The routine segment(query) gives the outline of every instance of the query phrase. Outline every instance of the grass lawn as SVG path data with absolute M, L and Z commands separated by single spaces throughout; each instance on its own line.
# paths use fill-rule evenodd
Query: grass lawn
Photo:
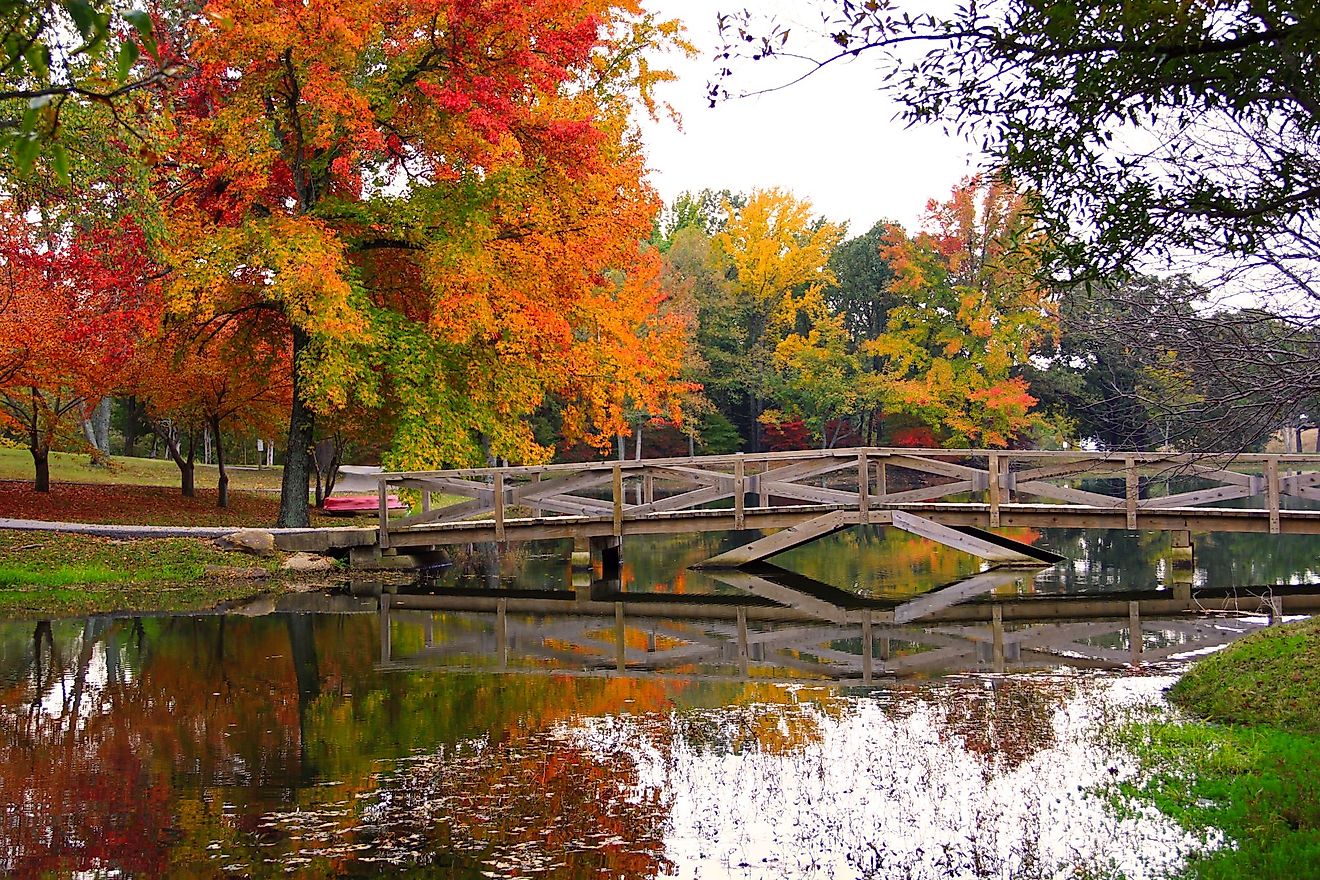
M 91 483 L 179 487 L 179 470 L 173 461 L 144 458 L 113 457 L 110 468 L 90 466 L 88 454 L 55 452 L 50 455 L 51 483 Z M 228 468 L 231 489 L 279 491 L 283 468 L 254 468 L 236 467 L 231 463 Z M 34 469 L 30 453 L 24 448 L 0 448 L 0 481 L 33 481 Z M 218 473 L 218 468 L 198 463 L 196 467 L 196 486 L 214 488 Z
M 1185 877 L 1262 879 L 1320 877 L 1320 621 L 1315 619 L 1258 632 L 1199 662 L 1171 689 L 1170 699 L 1196 720 L 1135 725 L 1121 734 L 1152 771 L 1147 783 L 1126 793 L 1151 802 L 1190 829 L 1218 828 L 1227 834 L 1233 845 L 1202 857 L 1187 866 Z
M 193 610 L 287 589 L 278 573 L 280 561 L 218 551 L 208 542 L 195 539 L 160 539 L 125 541 L 65 534 L 0 531 L 0 619 L 17 619 L 122 611 L 174 611 Z M 205 575 L 206 566 L 263 568 L 273 574 L 265 580 L 227 578 Z

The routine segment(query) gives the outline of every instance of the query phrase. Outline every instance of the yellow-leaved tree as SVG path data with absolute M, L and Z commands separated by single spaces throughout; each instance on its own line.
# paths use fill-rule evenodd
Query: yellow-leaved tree
M 760 419 L 777 380 L 774 358 L 779 343 L 791 330 L 795 310 L 792 305 L 792 295 L 820 289 L 834 279 L 828 267 L 830 254 L 843 238 L 844 227 L 815 217 L 811 203 L 777 189 L 754 191 L 740 209 L 727 200 L 724 207 L 727 217 L 723 229 L 713 238 L 726 266 L 726 273 L 742 330 L 740 395 L 754 451 L 761 449 Z
M 957 185 L 948 201 L 929 203 L 926 231 L 909 237 L 900 226 L 891 226 L 882 253 L 895 272 L 889 290 L 899 300 L 890 313 L 886 333 L 862 346 L 867 353 L 881 357 L 887 409 L 892 413 L 905 413 L 926 423 L 938 438 L 951 445 L 1004 446 L 1039 424 L 1040 415 L 1031 411 L 1036 401 L 1019 371 L 1039 345 L 1057 331 L 1057 292 L 1038 281 L 1039 253 L 1046 239 L 1033 222 L 1027 198 L 1005 182 L 972 177 Z

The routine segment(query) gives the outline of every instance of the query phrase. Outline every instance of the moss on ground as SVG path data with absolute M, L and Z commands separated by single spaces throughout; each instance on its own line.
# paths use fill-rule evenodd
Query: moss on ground
M 1312 620 L 1259 632 L 1201 661 L 1170 691 L 1170 699 L 1196 721 L 1143 723 L 1123 730 L 1122 737 L 1149 769 L 1146 781 L 1124 792 L 1150 802 L 1194 832 L 1220 828 L 1232 843 L 1190 862 L 1182 876 L 1209 880 L 1320 877 L 1320 704 L 1320 622 Z
M 218 550 L 206 541 L 188 538 L 121 540 L 71 534 L 0 531 L 0 618 L 15 619 L 123 611 L 176 611 L 193 610 L 288 589 L 279 574 L 280 559 L 262 559 Z M 261 568 L 271 572 L 267 579 L 232 578 L 205 574 L 208 566 Z

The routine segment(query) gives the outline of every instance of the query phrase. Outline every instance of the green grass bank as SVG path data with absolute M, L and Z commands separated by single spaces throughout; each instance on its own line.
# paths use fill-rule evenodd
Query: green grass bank
M 0 620 L 124 611 L 186 611 L 288 590 L 290 579 L 280 571 L 281 558 L 261 559 L 247 555 L 220 551 L 204 540 L 186 538 L 119 540 L 80 535 L 40 532 L 0 531 Z M 234 577 L 206 573 L 209 567 L 261 569 L 269 573 L 266 578 Z
M 1141 787 L 1126 787 L 1124 794 L 1148 801 L 1195 833 L 1220 828 L 1232 844 L 1191 862 L 1181 876 L 1188 878 L 1271 880 L 1278 878 L 1320 878 L 1320 620 L 1314 619 L 1260 631 L 1197 663 L 1170 691 L 1170 698 L 1191 720 L 1138 724 L 1124 729 L 1121 736 L 1151 771 Z

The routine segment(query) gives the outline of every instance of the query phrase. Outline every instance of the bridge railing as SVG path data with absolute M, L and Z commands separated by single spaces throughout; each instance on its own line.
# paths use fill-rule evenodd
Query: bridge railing
M 999 526 L 1003 512 L 1031 504 L 1049 504 L 1124 513 L 1128 528 L 1135 528 L 1140 514 L 1212 507 L 1259 497 L 1255 510 L 1268 517 L 1270 532 L 1278 532 L 1286 498 L 1320 502 L 1320 454 L 1235 454 L 900 448 L 856 448 L 509 467 L 468 468 L 423 472 L 382 473 L 378 485 L 381 546 L 388 546 L 391 532 L 443 528 L 476 520 L 492 524 L 497 541 L 503 539 L 506 523 L 571 517 L 612 522 L 617 535 L 628 520 L 689 515 L 717 507 L 733 516 L 733 528 L 742 528 L 748 514 L 795 507 L 858 511 L 864 523 L 871 511 L 928 506 L 974 508 L 987 513 L 990 526 Z M 389 519 L 388 496 L 401 490 L 417 500 L 409 515 Z

